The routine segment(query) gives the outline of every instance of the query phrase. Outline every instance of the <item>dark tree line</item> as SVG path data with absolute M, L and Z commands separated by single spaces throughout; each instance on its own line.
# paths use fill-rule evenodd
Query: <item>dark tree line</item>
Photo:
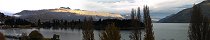
M 71 21 L 61 20 L 53 19 L 55 20 L 44 22 L 40 22 L 40 20 L 39 20 L 36 22 L 37 26 L 44 28 L 71 28 L 76 29 L 74 28 L 79 29 L 77 28 L 82 29 L 83 25 L 83 23 L 84 25 L 86 21 L 85 20 L 83 21 Z M 94 29 L 100 29 L 98 30 L 103 29 L 105 29 L 106 25 L 110 24 L 111 23 L 115 23 L 115 25 L 121 29 L 126 30 L 132 29 L 133 27 L 132 21 L 134 20 L 128 19 L 122 19 L 124 20 L 116 19 L 103 19 L 105 20 L 92 21 L 93 30 Z M 138 21 L 134 21 L 136 22 L 136 26 L 143 27 L 144 26 L 142 22 Z
M 0 11 L 0 18 L 3 18 L 5 16 L 3 12 L 2 14 Z
M 3 15 L 5 14 L 0 12 L 0 21 L 1 23 L 0 24 L 3 25 L 6 20 L 10 19 L 14 18 L 13 17 L 5 15 Z
M 29 26 L 27 25 L 31 26 L 34 24 L 24 19 L 18 18 L 11 16 L 3 15 L 5 14 L 0 12 L 0 23 L 1 21 L 0 26 L 4 25 L 2 26 L 11 27 L 22 27 L 19 25 L 26 25 Z
M 0 12 L 0 25 L 3 25 L 3 21 L 5 20 L 3 20 L 5 15 L 4 14 Z
M 126 19 L 122 20 L 116 19 L 106 19 L 101 21 L 97 21 L 93 24 L 95 25 L 95 29 L 98 29 L 99 27 L 99 29 L 107 27 L 105 26 L 112 23 L 116 24 L 114 25 L 118 27 L 121 29 L 125 30 L 129 30 L 134 28 L 133 21 L 132 19 Z M 134 26 L 142 27 L 140 28 L 144 27 L 143 23 L 139 21 L 135 21 L 136 23 L 137 24 Z
M 7 25 L 11 27 L 21 27 L 18 25 L 31 25 L 29 26 L 34 25 L 32 23 L 26 20 L 18 18 L 9 18 L 11 19 L 7 19 L 4 21 L 4 25 Z
M 63 28 L 61 29 L 65 28 L 63 29 L 72 28 L 81 28 L 82 24 L 81 21 L 75 21 L 73 20 L 69 22 L 70 21 L 64 20 L 52 19 L 54 20 L 42 22 L 39 20 L 36 22 L 37 26 L 41 28 L 51 28 L 56 29 Z
M 202 11 L 200 6 L 198 5 L 194 5 L 192 9 L 193 9 L 192 12 L 190 23 L 189 30 L 189 40 L 210 40 L 209 36 L 210 38 L 210 32 L 209 19 L 206 17 L 202 15 Z
M 11 19 L 7 19 L 5 22 L 6 25 L 27 25 L 31 24 L 31 23 L 23 19 L 17 19 L 13 18 Z

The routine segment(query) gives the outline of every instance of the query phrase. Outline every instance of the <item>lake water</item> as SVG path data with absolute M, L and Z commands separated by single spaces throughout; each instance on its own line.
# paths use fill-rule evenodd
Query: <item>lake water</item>
M 187 40 L 188 37 L 187 36 L 188 28 L 189 24 L 187 23 L 153 23 L 153 28 L 154 32 L 155 40 Z M 40 30 L 36 29 L 0 29 L 0 32 L 4 34 L 8 34 L 12 35 L 24 33 L 28 33 L 28 35 L 31 31 L 36 30 L 38 30 L 44 37 L 48 38 L 52 38 L 53 36 L 53 34 L 57 34 L 60 35 L 60 39 L 63 40 L 82 40 L 82 30 L 73 30 L 69 29 L 65 30 L 61 30 L 57 29 L 59 30 L 45 29 L 38 29 Z M 120 31 L 121 35 L 121 37 L 122 39 L 120 40 L 129 40 L 130 31 L 122 30 Z M 94 33 L 95 39 L 98 40 L 99 40 L 99 35 L 101 31 L 97 30 L 95 30 Z M 14 39 L 10 39 L 6 38 L 9 40 L 16 40 Z

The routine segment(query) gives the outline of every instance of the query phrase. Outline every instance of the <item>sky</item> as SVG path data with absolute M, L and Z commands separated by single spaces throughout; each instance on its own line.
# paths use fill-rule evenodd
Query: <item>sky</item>
M 62 7 L 70 7 L 72 9 L 78 9 L 94 11 L 105 12 L 116 13 L 125 14 L 129 14 L 132 8 L 134 8 L 141 7 L 139 8 L 143 9 L 143 5 L 148 5 L 150 9 L 151 15 L 154 18 L 162 18 L 169 15 L 174 14 L 184 9 L 192 7 L 193 4 L 196 4 L 201 2 L 204 0 L 0 0 L 0 12 L 2 12 L 8 15 L 9 15 L 20 12 L 20 11 L 25 10 L 33 10 L 48 9 L 52 9 Z

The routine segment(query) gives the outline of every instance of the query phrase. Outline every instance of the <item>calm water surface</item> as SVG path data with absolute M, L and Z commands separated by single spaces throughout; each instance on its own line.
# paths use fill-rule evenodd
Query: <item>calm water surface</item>
M 190 24 L 186 23 L 153 23 L 153 26 L 155 38 L 157 40 L 187 40 L 188 25 Z M 37 30 L 42 34 L 43 34 L 44 37 L 48 38 L 52 38 L 54 33 L 55 34 L 56 34 L 60 35 L 60 39 L 63 40 L 82 40 L 82 30 L 70 30 L 72 29 L 63 30 L 57 29 L 59 30 L 45 29 L 0 29 L 0 33 L 1 32 L 8 35 L 8 34 L 11 35 L 19 34 L 24 33 L 28 33 L 28 35 L 31 31 L 36 30 Z M 122 40 L 129 40 L 130 31 L 122 30 L 120 31 L 122 38 Z M 94 31 L 95 39 L 98 40 L 99 40 L 99 35 L 101 31 L 97 30 Z M 10 39 L 6 38 L 9 40 L 16 40 L 14 39 Z

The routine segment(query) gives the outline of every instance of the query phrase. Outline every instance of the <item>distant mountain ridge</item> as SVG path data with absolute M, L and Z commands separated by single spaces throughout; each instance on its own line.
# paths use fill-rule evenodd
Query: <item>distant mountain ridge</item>
M 186 9 L 185 9 L 181 11 L 176 14 L 171 15 L 164 18 L 158 21 L 160 23 L 189 23 L 190 21 L 191 16 L 192 12 L 191 14 L 192 8 L 188 8 Z M 210 18 L 210 0 L 207 0 L 202 2 L 198 4 L 195 5 L 199 5 L 201 7 L 201 11 L 204 16 Z
M 24 10 L 18 13 L 17 13 L 13 15 L 19 18 L 24 19 L 25 19 L 31 22 L 36 22 L 40 19 L 42 22 L 49 21 L 55 19 L 61 20 L 74 21 L 72 20 L 76 21 L 81 20 L 81 21 L 86 18 L 88 17 L 92 17 L 94 19 L 92 20 L 105 19 L 124 19 L 124 17 L 119 14 L 110 13 L 102 12 L 90 11 L 82 10 L 76 9 L 78 10 L 74 10 L 62 8 L 58 8 L 56 9 L 50 9 L 36 10 Z

